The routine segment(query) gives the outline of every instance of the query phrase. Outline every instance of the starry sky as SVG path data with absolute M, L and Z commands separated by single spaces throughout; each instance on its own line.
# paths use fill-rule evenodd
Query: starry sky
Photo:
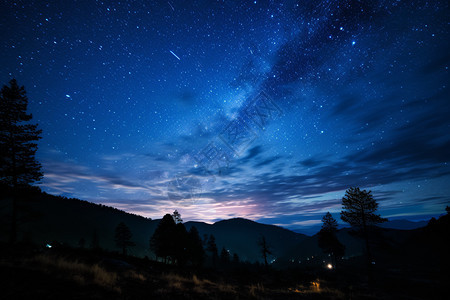
M 156 219 L 177 208 L 184 219 L 211 222 L 236 216 L 297 230 L 318 224 L 328 210 L 338 219 L 343 195 L 348 187 L 355 186 L 372 190 L 382 217 L 421 220 L 441 214 L 450 202 L 450 129 L 449 68 L 450 63 L 449 6 L 448 1 L 311 1 L 215 1 L 211 0 L 183 1 L 87 1 L 23 1 L 3 0 L 0 5 L 0 84 L 7 84 L 12 77 L 27 89 L 29 110 L 44 133 L 37 155 L 46 175 L 39 186 L 46 192 L 108 205 Z

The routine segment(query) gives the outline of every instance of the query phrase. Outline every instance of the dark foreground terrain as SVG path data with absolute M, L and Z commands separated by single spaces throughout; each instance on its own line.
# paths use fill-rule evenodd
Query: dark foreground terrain
M 127 214 L 118 210 L 81 201 L 47 195 L 37 190 L 31 190 L 21 197 L 20 230 L 20 243 L 12 245 L 7 243 L 9 230 L 8 200 L 0 212 L 0 299 L 224 299 L 448 299 L 447 291 L 450 280 L 450 209 L 438 219 L 432 218 L 425 227 L 408 230 L 398 230 L 375 227 L 371 229 L 371 247 L 374 260 L 369 273 L 363 250 L 361 237 L 350 227 L 337 231 L 337 237 L 345 245 L 345 256 L 337 259 L 337 268 L 327 269 L 330 258 L 323 253 L 318 245 L 317 235 L 309 237 L 276 227 L 262 224 L 243 219 L 235 219 L 209 224 L 187 222 L 186 227 L 197 226 L 202 236 L 212 234 L 216 236 L 220 248 L 225 247 L 237 253 L 240 259 L 213 263 L 209 255 L 201 268 L 188 265 L 182 267 L 154 261 L 144 255 L 152 256 L 148 250 L 149 240 L 160 221 Z M 134 233 L 133 240 L 137 244 L 130 249 L 129 256 L 124 256 L 117 253 L 118 248 L 114 245 L 114 228 L 120 222 L 127 222 Z M 268 268 L 261 264 L 261 252 L 256 240 L 261 236 L 265 236 L 271 244 L 274 258 Z M 77 241 L 88 241 L 91 234 L 91 246 Z M 101 239 L 94 247 L 94 236 Z
M 376 265 L 373 271 L 373 280 L 368 282 L 362 259 L 344 260 L 338 270 L 328 270 L 319 265 L 307 265 L 294 269 L 276 270 L 259 265 L 247 264 L 233 265 L 195 270 L 188 267 L 181 268 L 135 257 L 124 257 L 116 253 L 90 250 L 55 247 L 51 249 L 27 245 L 17 245 L 12 248 L 3 243 L 1 250 L 0 273 L 2 285 L 2 299 L 184 299 L 445 299 L 444 289 L 449 281 L 448 273 L 443 264 L 442 268 L 430 266 L 419 267 Z

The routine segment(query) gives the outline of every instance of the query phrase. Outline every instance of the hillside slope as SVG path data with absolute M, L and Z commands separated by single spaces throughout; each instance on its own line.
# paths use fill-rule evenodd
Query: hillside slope
M 117 250 L 114 241 L 114 232 L 117 225 L 121 222 L 127 224 L 133 234 L 132 240 L 137 244 L 128 252 L 133 255 L 142 256 L 149 255 L 148 247 L 149 239 L 159 221 L 149 219 L 113 208 L 76 199 L 72 199 L 41 193 L 37 188 L 22 193 L 19 202 L 18 241 L 31 241 L 38 244 L 57 242 L 63 243 L 73 247 L 78 247 L 82 238 L 85 242 L 85 247 L 90 247 L 95 233 L 98 238 L 100 247 L 110 250 Z M 11 198 L 5 193 L 2 198 L 0 213 L 3 221 L 0 226 L 1 240 L 6 241 L 9 233 L 11 205 Z
M 147 256 L 152 258 L 152 254 L 149 250 L 149 241 L 160 220 L 153 220 L 125 212 L 117 209 L 80 200 L 51 195 L 40 192 L 38 188 L 25 191 L 20 197 L 19 230 L 18 241 L 30 241 L 43 245 L 47 243 L 58 242 L 74 247 L 79 247 L 81 238 L 85 240 L 85 247 L 91 247 L 94 234 L 98 236 L 100 246 L 105 249 L 112 250 L 117 250 L 114 241 L 114 229 L 120 222 L 124 222 L 130 229 L 133 235 L 132 240 L 137 245 L 129 249 L 129 254 L 142 257 Z M 239 218 L 209 224 L 201 222 L 185 222 L 186 229 L 196 226 L 201 236 L 213 234 L 216 238 L 216 242 L 220 251 L 223 246 L 232 253 L 237 253 L 242 260 L 255 261 L 262 261 L 258 244 L 259 239 L 264 235 L 273 253 L 273 257 L 279 257 L 289 249 L 306 238 L 306 235 L 299 234 L 277 226 L 263 224 Z M 9 233 L 11 204 L 11 199 L 7 193 L 2 193 L 0 212 L 2 221 L 0 228 L 1 235 L 0 240 L 6 241 Z
M 241 260 L 256 261 L 262 262 L 261 252 L 258 243 L 259 239 L 264 236 L 269 246 L 272 253 L 271 259 L 278 258 L 291 248 L 307 238 L 305 235 L 293 232 L 284 228 L 272 225 L 263 224 L 241 218 L 235 218 L 233 219 L 220 221 L 211 225 L 199 222 L 187 222 L 185 225 L 188 230 L 191 226 L 196 226 L 202 236 L 205 234 L 209 235 L 212 234 L 216 237 L 216 241 L 220 251 L 223 246 L 232 253 L 236 253 L 240 256 Z

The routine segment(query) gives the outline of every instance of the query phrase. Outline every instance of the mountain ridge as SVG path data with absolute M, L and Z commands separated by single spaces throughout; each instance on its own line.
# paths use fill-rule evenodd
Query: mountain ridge
M 30 241 L 42 245 L 54 242 L 65 244 L 72 247 L 90 247 L 94 235 L 98 236 L 100 246 L 105 249 L 114 251 L 118 250 L 114 242 L 114 229 L 120 222 L 124 222 L 130 229 L 133 235 L 132 240 L 137 245 L 129 249 L 130 255 L 153 257 L 149 249 L 149 241 L 160 220 L 146 218 L 142 216 L 133 214 L 111 207 L 82 200 L 52 195 L 41 191 L 36 187 L 23 192 L 20 197 L 20 214 L 22 219 L 28 218 L 28 212 L 32 212 L 35 217 L 19 224 L 19 241 Z M 242 260 L 251 261 L 262 261 L 258 244 L 258 240 L 264 235 L 276 256 L 283 254 L 287 249 L 307 237 L 276 225 L 264 224 L 242 218 L 233 218 L 226 220 L 221 220 L 212 224 L 196 221 L 189 221 L 184 223 L 188 231 L 192 226 L 196 226 L 202 239 L 212 233 L 215 237 L 219 252 L 223 246 L 232 253 L 237 253 Z M 3 205 L 0 209 L 2 220 L 0 227 L 1 236 L 0 240 L 6 241 L 9 233 L 9 215 L 11 207 L 11 197 L 7 190 L 1 197 Z
M 141 257 L 154 257 L 149 248 L 149 241 L 160 220 L 146 218 L 142 216 L 129 213 L 115 208 L 78 199 L 72 199 L 48 194 L 37 189 L 31 189 L 23 194 L 20 201 L 21 211 L 21 219 L 29 219 L 19 225 L 20 232 L 19 240 L 30 241 L 43 245 L 50 242 L 59 242 L 74 247 L 89 247 L 92 243 L 93 237 L 96 233 L 100 240 L 100 246 L 105 249 L 114 251 L 118 250 L 114 242 L 114 229 L 120 222 L 124 222 L 130 229 L 133 235 L 132 240 L 137 245 L 129 250 L 129 254 Z M 184 223 L 187 230 L 195 225 L 204 243 L 211 234 L 215 236 L 219 251 L 224 247 L 232 254 L 237 253 L 242 261 L 263 262 L 258 243 L 261 238 L 265 238 L 272 252 L 271 260 L 281 258 L 303 260 L 307 257 L 320 254 L 321 250 L 317 244 L 317 234 L 309 236 L 277 225 L 265 224 L 244 218 L 239 217 L 217 221 L 212 224 L 198 221 L 188 221 Z M 426 221 L 418 222 L 395 220 L 385 224 L 380 228 L 386 236 L 390 236 L 395 240 L 409 235 L 405 226 L 415 229 L 425 226 Z M 360 241 L 349 233 L 351 228 L 341 228 L 338 232 L 338 237 L 347 247 L 347 255 L 359 255 L 363 252 Z M 10 200 L 7 193 L 3 193 L 1 198 L 4 205 L 0 208 L 2 219 L 0 226 L 1 240 L 6 241 L 9 231 L 9 224 Z M 27 212 L 32 212 L 33 218 L 28 218 Z M 392 226 L 403 227 L 400 229 L 391 229 Z M 399 233 L 405 230 L 405 234 Z

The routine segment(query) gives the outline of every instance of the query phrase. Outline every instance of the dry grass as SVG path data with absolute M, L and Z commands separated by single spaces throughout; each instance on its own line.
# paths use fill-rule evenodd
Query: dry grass
M 106 270 L 97 264 L 93 265 L 90 265 L 76 261 L 71 261 L 64 258 L 57 258 L 51 257 L 44 255 L 40 255 L 31 260 L 42 265 L 47 268 L 54 268 L 58 269 L 70 274 L 72 279 L 79 284 L 82 285 L 92 282 L 97 285 L 103 287 L 119 292 L 121 291 L 116 285 L 118 279 L 118 275 L 114 272 L 111 272 Z
M 167 274 L 163 274 L 162 277 L 162 278 L 166 280 L 167 282 L 168 287 L 173 289 L 184 290 L 186 285 L 190 280 L 177 274 L 171 273 Z
M 324 287 L 322 283 L 318 280 L 314 281 L 313 281 L 308 285 L 310 286 L 301 285 L 297 285 L 297 286 L 293 288 L 289 288 L 288 291 L 291 292 L 298 293 L 306 295 L 320 295 L 323 297 L 331 297 L 334 299 L 345 299 L 345 295 L 342 291 L 335 289 L 327 287 Z
M 192 281 L 194 285 L 194 291 L 200 294 L 207 294 L 216 284 L 209 280 L 205 279 L 200 279 L 195 275 L 193 275 L 192 280 Z
M 209 290 L 205 289 L 205 285 L 213 283 L 208 280 L 203 280 L 199 279 L 196 275 L 193 275 L 192 280 L 194 286 L 193 290 L 198 293 L 201 294 L 207 294 Z
M 146 281 L 147 279 L 144 275 L 133 270 L 130 270 L 125 273 L 125 275 L 126 277 L 134 280 L 142 281 Z
M 182 291 L 187 292 L 191 290 L 199 294 L 207 294 L 214 290 L 224 293 L 229 293 L 233 294 L 236 293 L 236 287 L 232 285 L 223 282 L 219 283 L 215 283 L 209 280 L 205 279 L 201 279 L 194 275 L 190 278 L 185 277 L 172 273 L 167 274 L 163 274 L 162 278 L 167 281 L 167 286 L 170 288 L 177 289 Z
M 157 293 L 163 295 L 170 293 L 173 289 L 184 291 L 185 289 L 185 284 L 189 281 L 188 279 L 176 274 L 172 273 L 163 273 L 160 278 L 167 282 L 167 288 L 161 288 L 157 290 Z
M 91 275 L 92 273 L 94 277 L 94 283 L 101 286 L 108 287 L 112 287 L 116 284 L 117 280 L 118 277 L 116 273 L 107 271 L 98 265 L 96 264 L 90 268 Z
M 216 299 L 217 295 L 238 295 L 240 292 L 237 286 L 223 282 L 213 282 L 209 280 L 199 278 L 196 274 L 191 277 L 186 277 L 173 273 L 162 274 L 162 279 L 167 282 L 167 286 L 159 290 L 159 293 L 164 294 L 169 292 L 174 289 L 186 293 L 194 292 L 198 294 Z M 273 289 L 267 288 L 261 283 L 249 285 L 247 295 L 256 299 L 265 299 L 270 295 L 277 295 L 277 297 L 281 297 L 291 295 L 296 293 L 301 294 L 307 297 L 333 299 L 345 299 L 345 294 L 337 289 L 328 288 L 323 282 L 317 280 L 305 285 L 298 285 L 293 288 L 285 289 Z
M 229 284 L 224 283 L 220 283 L 216 285 L 218 286 L 217 287 L 220 292 L 229 293 L 235 293 L 235 287 Z
M 75 260 L 73 261 L 59 257 L 53 257 L 45 255 L 39 255 L 30 260 L 44 267 L 44 269 L 51 273 L 55 268 L 60 273 L 66 276 L 81 286 L 92 284 L 120 293 L 121 291 L 117 284 L 121 278 L 126 278 L 144 283 L 147 279 L 144 275 L 133 270 L 129 270 L 121 274 L 120 279 L 118 274 L 107 270 L 98 264 L 90 265 Z M 204 297 L 216 298 L 216 296 L 225 294 L 238 296 L 239 290 L 237 286 L 223 282 L 213 282 L 207 279 L 199 278 L 196 274 L 191 277 L 187 277 L 174 273 L 163 273 L 160 278 L 167 284 L 155 292 L 162 294 L 171 293 L 174 289 L 184 293 L 193 292 Z M 286 295 L 295 293 L 302 294 L 307 297 L 309 296 L 339 299 L 345 299 L 345 294 L 337 289 L 328 288 L 325 283 L 316 280 L 304 285 L 298 285 L 292 288 L 280 290 L 266 289 L 262 283 L 253 284 L 248 286 L 248 296 L 257 299 L 262 299 L 274 293 L 279 296 L 284 294 Z
M 255 285 L 253 283 L 250 287 L 249 285 L 249 294 L 253 297 L 257 297 L 258 295 L 259 294 L 264 293 L 264 286 L 261 284 L 259 283 Z
M 195 285 L 202 285 L 203 281 L 199 279 L 197 279 L 199 278 L 195 275 L 194 274 L 192 280 Z

